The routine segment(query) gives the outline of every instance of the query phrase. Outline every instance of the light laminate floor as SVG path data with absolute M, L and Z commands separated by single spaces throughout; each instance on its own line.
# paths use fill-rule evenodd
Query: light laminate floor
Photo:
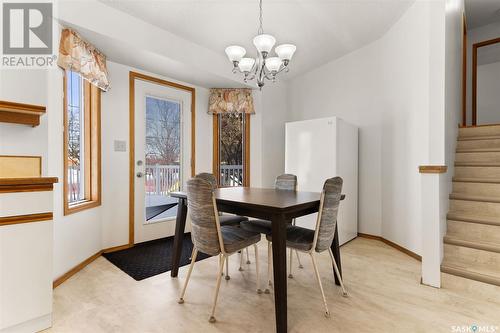
M 500 288 L 447 275 L 443 276 L 444 288 L 437 289 L 420 285 L 420 262 L 378 241 L 358 238 L 341 248 L 345 282 L 350 294 L 348 298 L 341 297 L 339 288 L 334 286 L 330 261 L 327 252 L 319 256 L 319 264 L 332 318 L 324 318 L 321 296 L 315 280 L 311 262 L 305 255 L 301 256 L 305 269 L 294 269 L 294 279 L 289 279 L 288 292 L 288 320 L 289 332 L 453 332 L 474 325 L 486 325 L 500 333 Z M 233 256 L 230 261 L 230 281 L 223 280 L 216 313 L 217 323 L 211 325 L 208 321 L 216 275 L 217 259 L 211 258 L 196 263 L 183 306 L 177 303 L 178 295 L 188 268 L 181 268 L 178 279 L 172 279 L 168 273 L 137 282 L 101 257 L 54 290 L 54 323 L 51 332 L 274 332 L 273 294 L 255 294 L 255 268 L 252 251 L 252 265 L 245 265 L 245 271 L 238 272 L 238 256 Z M 267 245 L 262 241 L 259 255 L 263 286 L 266 279 Z

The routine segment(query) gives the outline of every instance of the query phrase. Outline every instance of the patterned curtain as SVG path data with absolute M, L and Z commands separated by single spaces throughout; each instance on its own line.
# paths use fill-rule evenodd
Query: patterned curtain
M 255 113 L 254 109 L 252 93 L 252 89 L 233 89 L 215 88 L 210 90 L 208 114 L 233 113 L 238 113 L 253 114 Z
M 108 91 L 110 86 L 106 64 L 106 56 L 103 54 L 91 44 L 81 38 L 81 37 L 76 31 L 69 29 L 64 29 L 61 34 L 61 38 L 59 48 L 58 64 L 61 68 L 79 73 L 84 78 L 96 86 L 104 91 Z

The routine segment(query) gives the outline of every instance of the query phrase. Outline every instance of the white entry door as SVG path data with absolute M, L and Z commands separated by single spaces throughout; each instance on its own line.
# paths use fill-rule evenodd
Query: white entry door
M 169 192 L 183 190 L 183 185 L 190 176 L 191 146 L 191 96 L 190 92 L 146 81 L 136 80 L 135 85 L 135 201 L 134 243 L 138 243 L 174 235 L 177 208 L 177 201 L 169 196 Z

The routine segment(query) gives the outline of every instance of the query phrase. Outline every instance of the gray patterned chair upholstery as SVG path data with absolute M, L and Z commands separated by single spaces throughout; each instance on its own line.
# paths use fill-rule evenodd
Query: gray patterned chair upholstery
M 266 235 L 270 235 L 272 229 L 271 221 L 265 220 L 253 220 L 241 223 L 241 227 L 247 230 L 261 233 Z M 296 191 L 297 185 L 297 176 L 292 174 L 283 174 L 276 177 L 275 184 L 275 189 L 282 190 Z
M 248 218 L 246 217 L 234 215 L 228 215 L 220 214 L 219 220 L 221 225 L 221 226 L 232 225 L 239 225 L 241 222 L 248 221 Z M 203 179 L 207 181 L 211 184 L 212 188 L 215 189 L 217 188 L 217 180 L 215 176 L 211 173 L 200 173 L 195 176 L 195 177 Z
M 209 321 L 213 323 L 215 320 L 214 314 L 219 290 L 222 272 L 228 256 L 249 246 L 254 245 L 256 256 L 258 258 L 258 252 L 256 244 L 260 241 L 261 237 L 260 233 L 253 232 L 242 229 L 236 226 L 221 226 L 215 200 L 213 193 L 214 189 L 210 182 L 199 177 L 191 178 L 187 183 L 187 194 L 188 212 L 191 222 L 191 237 L 194 245 L 191 257 L 191 262 L 188 273 L 179 301 L 180 304 L 184 303 L 184 297 L 191 273 L 195 263 L 198 251 L 214 256 L 219 256 L 219 271 L 217 276 L 216 293 Z M 259 278 L 258 259 L 256 261 L 257 290 L 260 294 Z
M 241 223 L 241 227 L 246 230 L 258 232 L 267 236 L 270 236 L 272 232 L 272 225 L 271 221 L 265 220 L 252 220 L 250 221 Z M 279 190 L 290 191 L 297 191 L 297 176 L 292 174 L 283 174 L 276 177 L 275 184 L 275 189 Z M 271 258 L 272 256 L 271 243 L 272 242 L 268 241 L 268 286 L 271 286 Z M 292 258 L 293 254 L 290 250 L 290 255 L 289 272 L 288 277 L 293 279 L 292 268 Z M 296 251 L 297 260 L 299 264 L 299 268 L 303 268 L 300 258 Z M 269 288 L 265 288 L 265 293 L 270 293 Z M 292 222 L 293 227 L 295 224 L 295 219 Z
M 249 220 L 247 217 L 235 215 L 225 214 L 219 213 L 219 221 L 221 226 L 240 226 L 240 222 L 244 222 Z M 217 180 L 214 174 L 203 172 L 205 173 L 200 173 L 195 176 L 196 178 L 200 178 L 205 180 L 209 182 L 213 190 L 218 188 Z M 226 262 L 226 270 L 225 279 L 230 281 L 229 268 L 229 262 Z M 246 249 L 247 265 L 251 263 L 249 259 L 248 249 Z M 239 271 L 243 271 L 242 265 L 243 259 L 243 254 L 241 257 Z
M 342 183 L 342 178 L 336 177 L 326 180 L 323 187 L 321 212 L 318 216 L 319 220 L 317 223 L 316 230 L 313 230 L 296 226 L 289 226 L 287 229 L 287 247 L 293 248 L 303 251 L 310 251 L 314 244 L 316 233 L 317 235 L 316 244 L 314 250 L 319 253 L 329 249 L 333 241 L 335 229 L 337 221 L 338 210 L 341 197 Z M 266 238 L 272 242 L 272 235 L 266 235 Z
M 337 221 L 338 212 L 342 189 L 343 181 L 341 177 L 335 177 L 326 180 L 323 187 L 315 230 L 290 225 L 287 229 L 287 237 L 286 244 L 288 248 L 307 253 L 311 256 L 312 261 L 316 276 L 316 278 L 322 294 L 325 311 L 325 315 L 329 317 L 329 312 L 318 269 L 315 258 L 315 253 L 321 253 L 328 250 L 334 269 L 335 273 L 339 280 L 344 296 L 347 296 L 347 294 L 334 257 L 331 247 L 334 237 Z M 266 239 L 272 243 L 272 235 L 266 235 Z

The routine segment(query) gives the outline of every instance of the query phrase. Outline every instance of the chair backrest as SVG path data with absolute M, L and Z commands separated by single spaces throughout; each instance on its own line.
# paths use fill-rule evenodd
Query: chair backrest
M 211 173 L 199 173 L 194 177 L 203 179 L 207 181 L 211 184 L 212 188 L 215 189 L 217 188 L 217 180 L 215 176 Z
M 282 174 L 277 177 L 275 181 L 275 189 L 286 190 L 291 190 L 295 191 L 297 187 L 297 176 L 292 174 Z
M 319 212 L 314 241 L 315 249 L 317 252 L 321 252 L 330 248 L 333 240 L 337 221 L 338 210 L 340 201 L 343 182 L 342 177 L 335 177 L 326 180 L 323 187 Z
M 194 246 L 200 251 L 209 255 L 215 256 L 221 252 L 219 227 L 217 224 L 217 210 L 213 196 L 213 189 L 211 184 L 207 181 L 199 177 L 195 177 L 187 181 L 187 192 L 188 212 L 191 222 L 191 236 Z

